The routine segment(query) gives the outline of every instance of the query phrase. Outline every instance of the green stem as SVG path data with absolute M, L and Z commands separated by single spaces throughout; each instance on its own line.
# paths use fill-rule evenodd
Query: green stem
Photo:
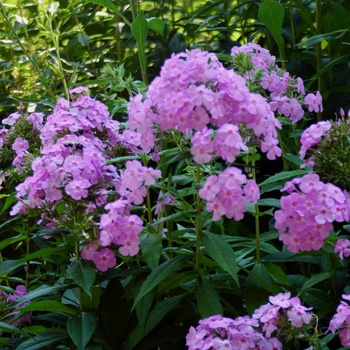
M 200 269 L 201 263 L 201 257 L 200 244 L 201 240 L 200 236 L 201 228 L 199 216 L 201 212 L 201 200 L 197 190 L 196 195 L 196 211 L 195 228 L 197 244 L 196 249 L 196 265 L 197 269 Z M 196 183 L 199 184 L 201 180 L 201 175 L 200 166 L 198 163 L 197 168 L 197 174 Z
M 50 96 L 54 99 L 56 99 L 56 98 L 47 81 L 45 77 L 41 72 L 39 67 L 36 61 L 35 56 L 32 57 L 32 56 L 26 49 L 22 43 L 21 40 L 17 34 L 8 17 L 4 8 L 2 1 L 0 1 L 0 12 L 1 12 L 3 16 L 5 21 L 9 27 L 17 43 L 32 65 L 34 69 L 38 75 L 42 84 L 44 85 L 48 92 Z
M 152 224 L 152 217 L 151 202 L 150 189 L 151 188 L 147 187 L 147 200 L 146 198 L 147 206 L 148 220 L 149 224 Z
M 66 98 L 69 102 L 70 97 L 69 95 L 69 91 L 66 80 L 64 75 L 64 71 L 61 58 L 60 55 L 59 36 L 59 32 L 58 31 L 55 33 L 52 26 L 52 22 L 51 18 L 48 14 L 46 9 L 42 7 L 44 13 L 49 25 L 50 34 L 53 42 L 56 54 L 57 61 L 59 69 L 60 75 L 61 80 L 63 85 Z
M 254 208 L 255 214 L 255 231 L 256 251 L 256 262 L 258 265 L 261 261 L 261 253 L 260 246 L 261 242 L 260 237 L 260 223 L 259 208 L 258 204 L 255 204 Z M 252 164 L 252 177 L 255 182 L 256 180 L 256 171 L 255 162 L 253 159 Z M 247 156 L 247 164 L 248 162 L 248 154 Z M 255 152 L 253 149 L 253 156 Z
M 321 34 L 322 28 L 321 29 L 322 24 L 321 21 L 322 17 L 321 12 L 321 0 L 316 0 L 316 30 L 317 34 Z M 322 57 L 322 50 L 321 43 L 317 43 L 316 46 L 316 58 L 317 72 L 321 71 L 323 66 Z M 318 91 L 322 92 L 323 90 L 323 76 L 319 74 L 318 79 Z M 320 121 L 322 119 L 322 115 L 320 111 L 317 116 L 317 119 Z
M 130 4 L 132 13 L 133 20 L 137 17 L 138 9 L 138 4 L 137 0 L 130 0 Z
M 25 224 L 26 240 L 26 255 L 28 256 L 30 253 L 30 239 L 29 226 L 27 220 L 25 220 Z M 26 263 L 26 286 L 28 289 L 29 281 L 29 272 L 30 264 L 28 260 Z

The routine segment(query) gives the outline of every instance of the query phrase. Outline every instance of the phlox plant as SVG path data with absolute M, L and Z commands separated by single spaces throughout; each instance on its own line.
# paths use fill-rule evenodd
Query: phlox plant
M 274 57 L 265 49 L 255 43 L 232 49 L 231 56 L 221 62 L 215 54 L 197 49 L 174 54 L 167 60 L 145 93 L 133 93 L 126 109 L 127 119 L 118 121 L 112 118 L 106 105 L 91 97 L 86 87 L 75 87 L 69 91 L 69 98 L 60 98 L 50 113 L 18 111 L 3 119 L 0 137 L 2 202 L 1 214 L 10 216 L 1 226 L 5 239 L 1 244 L 2 308 L 0 327 L 2 331 L 1 342 L 16 349 L 69 348 L 88 349 L 297 349 L 306 344 L 313 349 L 326 349 L 334 334 L 322 331 L 340 332 L 340 340 L 344 343 L 347 320 L 339 309 L 331 326 L 327 325 L 345 287 L 344 283 L 335 281 L 336 272 L 346 277 L 344 257 L 350 256 L 347 241 L 338 239 L 338 225 L 349 220 L 349 195 L 345 188 L 324 180 L 308 165 L 302 169 L 286 170 L 272 174 L 261 174 L 260 163 L 264 161 L 280 166 L 285 144 L 283 126 L 293 129 L 309 113 L 323 111 L 320 93 L 306 93 L 302 80 L 279 68 Z M 302 264 L 303 273 L 297 274 L 292 263 Z M 331 128 L 325 125 L 318 137 Z M 282 197 L 278 189 L 289 194 Z

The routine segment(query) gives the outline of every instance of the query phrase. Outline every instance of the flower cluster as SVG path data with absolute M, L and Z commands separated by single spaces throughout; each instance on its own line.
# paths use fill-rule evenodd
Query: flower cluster
M 144 152 L 148 153 L 154 147 L 156 139 L 156 131 L 175 130 L 186 135 L 192 135 L 197 132 L 206 134 L 205 140 L 197 133 L 192 144 L 192 153 L 195 157 L 195 161 L 199 163 L 208 162 L 215 154 L 229 161 L 234 158 L 241 149 L 246 149 L 239 132 L 244 136 L 245 141 L 254 140 L 267 155 L 269 159 L 274 159 L 282 154 L 278 142 L 276 129 L 281 127 L 270 107 L 266 100 L 259 94 L 252 93 L 248 90 L 246 79 L 237 74 L 233 69 L 227 69 L 222 65 L 214 54 L 196 49 L 178 55 L 173 54 L 170 59 L 166 60 L 159 76 L 153 80 L 149 87 L 145 100 L 140 94 L 131 99 L 128 109 L 128 125 L 133 130 L 137 130 L 142 136 L 142 145 Z M 212 144 L 208 141 L 206 128 L 220 128 Z M 236 138 L 230 141 L 231 134 Z M 210 147 L 205 153 L 205 146 Z
M 16 306 L 17 311 L 14 311 L 6 314 L 4 319 L 2 319 L 6 322 L 12 322 L 10 323 L 14 326 L 18 326 L 21 322 L 26 322 L 31 323 L 32 317 L 32 313 L 27 313 L 23 315 L 18 317 L 20 313 L 19 309 L 31 303 L 30 299 L 21 303 Z M 27 295 L 27 291 L 25 285 L 18 285 L 15 290 L 14 293 L 10 294 L 4 293 L 6 292 L 1 291 L 0 294 L 2 300 L 2 304 L 5 304 L 6 306 L 11 303 L 24 296 Z M 15 319 L 12 321 L 10 320 Z
M 333 333 L 340 330 L 339 336 L 341 343 L 344 347 L 350 347 L 350 307 L 347 302 L 341 301 L 337 308 L 336 313 L 332 318 L 329 326 L 329 330 Z M 350 302 L 350 295 L 342 294 L 342 298 Z
M 217 221 L 224 215 L 228 218 L 238 221 L 242 219 L 246 210 L 245 204 L 252 202 L 256 204 L 260 195 L 259 188 L 254 180 L 247 180 L 246 177 L 241 170 L 235 167 L 228 167 L 223 172 L 218 175 L 210 175 L 205 182 L 203 186 L 199 191 L 199 196 L 207 201 L 206 206 L 208 212 L 213 212 L 213 220 Z
M 301 137 L 301 148 L 299 153 L 301 158 L 307 157 L 303 165 L 308 165 L 312 167 L 314 171 L 318 173 L 323 181 L 331 182 L 343 189 L 350 190 L 350 171 L 349 152 L 350 122 L 350 111 L 347 119 L 344 112 L 341 108 L 340 115 L 341 118 L 335 121 L 322 121 L 312 125 L 304 131 Z
M 289 118 L 293 124 L 302 119 L 304 115 L 303 107 L 305 107 L 311 112 L 322 112 L 322 97 L 318 91 L 316 94 L 310 93 L 305 96 L 305 90 L 303 82 L 301 78 L 294 78 L 287 72 L 277 66 L 275 57 L 271 55 L 269 51 L 254 43 L 249 43 L 240 47 L 237 46 L 232 48 L 231 53 L 235 67 L 251 84 L 259 84 L 265 91 L 272 111 Z
M 300 336 L 300 329 L 305 325 L 309 325 L 313 316 L 309 311 L 313 308 L 308 308 L 302 305 L 300 299 L 296 297 L 291 298 L 291 292 L 280 293 L 275 296 L 269 296 L 269 303 L 263 305 L 254 311 L 252 318 L 259 320 L 263 324 L 262 329 L 266 338 L 270 338 L 272 334 L 276 331 L 279 336 L 286 336 L 287 339 Z
M 275 225 L 280 233 L 280 239 L 284 244 L 288 246 L 288 250 L 292 252 L 318 250 L 323 247 L 325 239 L 333 228 L 333 221 L 341 222 L 348 221 L 350 217 L 350 197 L 347 192 L 330 183 L 323 183 L 317 174 L 310 173 L 300 178 L 296 178 L 286 183 L 282 191 L 287 191 L 289 195 L 281 197 L 281 209 L 275 212 L 274 216 L 276 221 Z
M 186 338 L 186 344 L 189 350 L 201 349 L 206 350 L 243 349 L 247 350 L 252 349 L 273 350 L 282 349 L 282 345 L 294 339 L 302 339 L 308 332 L 308 327 L 311 323 L 313 316 L 309 311 L 312 309 L 301 305 L 301 300 L 297 297 L 291 298 L 291 292 L 281 293 L 269 297 L 269 302 L 256 309 L 251 317 L 247 316 L 243 316 L 233 319 L 217 315 L 206 318 L 199 321 L 199 325 L 195 328 L 191 327 Z
M 282 350 L 282 345 L 277 338 L 273 338 L 267 339 L 254 328 L 260 327 L 258 321 L 247 316 L 239 317 L 235 319 L 232 319 L 218 315 L 215 315 L 199 321 L 199 325 L 195 328 L 191 327 L 186 337 L 186 344 L 189 350 L 194 350 L 198 349 L 205 350 L 213 350 L 236 349 L 247 350 L 251 349 L 268 350 Z
M 114 164 L 109 164 L 110 159 L 117 156 L 120 149 L 135 153 L 140 135 L 133 131 L 126 130 L 122 133 L 119 132 L 120 123 L 111 119 L 106 106 L 90 97 L 86 88 L 81 87 L 71 90 L 71 102 L 61 98 L 44 124 L 41 114 L 31 114 L 26 118 L 39 132 L 41 143 L 39 156 L 33 156 L 28 175 L 16 188 L 17 204 L 12 208 L 11 215 L 24 214 L 33 214 L 40 217 L 41 222 L 48 222 L 51 228 L 60 226 L 60 222 L 65 227 L 73 225 L 77 220 L 82 227 L 80 234 L 84 247 L 82 255 L 85 259 L 92 260 L 100 271 L 105 271 L 116 264 L 115 253 L 106 246 L 117 246 L 121 255 L 136 255 L 140 241 L 138 236 L 142 230 L 142 220 L 136 215 L 131 215 L 130 210 L 133 205 L 141 205 L 147 194 L 147 187 L 153 184 L 161 176 L 161 172 L 144 166 L 137 160 L 125 162 L 125 170 L 118 169 Z M 21 138 L 16 138 L 11 147 L 17 154 L 14 165 L 22 165 L 21 157 L 28 150 L 28 142 Z M 11 125 L 15 125 L 18 119 L 16 115 L 8 118 Z M 98 234 L 88 234 L 89 230 Z
M 321 140 L 324 135 L 331 129 L 331 122 L 327 121 L 322 121 L 315 124 L 313 124 L 302 133 L 300 141 L 301 143 L 301 147 L 299 153 L 300 156 L 303 160 L 305 157 L 307 152 L 310 151 L 314 150 L 314 146 L 318 144 Z M 308 166 L 313 164 L 313 160 L 311 159 L 307 161 Z

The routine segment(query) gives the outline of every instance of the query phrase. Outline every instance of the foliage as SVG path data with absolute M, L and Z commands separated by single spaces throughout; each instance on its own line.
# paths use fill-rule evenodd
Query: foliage
M 299 349 L 309 347 L 325 350 L 349 346 L 348 304 L 340 299 L 349 300 L 348 272 L 350 203 L 346 173 L 328 171 L 335 165 L 342 167 L 348 152 L 348 125 L 341 110 L 342 121 L 323 121 L 309 126 L 316 118 L 326 120 L 341 108 L 350 109 L 348 63 L 350 7 L 348 1 L 244 1 L 240 0 L 186 1 L 118 1 L 106 0 L 45 2 L 18 1 L 0 2 L 1 121 L 0 138 L 0 296 L 0 345 L 5 349 L 200 349 L 207 343 L 217 349 L 248 342 L 250 347 L 269 348 Z M 303 165 L 303 157 L 315 153 Z M 337 154 L 338 142 L 344 149 Z

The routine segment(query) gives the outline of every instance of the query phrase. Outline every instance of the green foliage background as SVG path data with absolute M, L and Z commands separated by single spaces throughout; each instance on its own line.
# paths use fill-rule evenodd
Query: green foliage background
M 229 53 L 232 46 L 252 41 L 259 42 L 278 57 L 280 53 L 273 37 L 260 20 L 258 15 L 262 1 L 245 0 L 195 1 L 114 1 L 110 0 L 88 1 L 64 0 L 57 2 L 19 1 L 2 1 L 0 31 L 0 89 L 1 93 L 0 108 L 4 117 L 16 104 L 14 98 L 27 101 L 53 100 L 62 92 L 65 80 L 69 86 L 88 85 L 98 93 L 105 92 L 105 99 L 114 98 L 113 84 L 117 78 L 112 70 L 123 63 L 128 76 L 148 82 L 157 74 L 164 60 L 173 52 L 177 53 L 187 48 L 199 47 L 221 53 Z M 281 0 L 284 14 L 282 35 L 287 68 L 291 73 L 306 78 L 309 88 L 321 90 L 326 101 L 326 110 L 331 116 L 340 106 L 349 107 L 349 47 L 350 5 L 348 1 L 334 1 Z M 147 22 L 145 27 L 139 27 L 145 39 L 141 62 L 147 63 L 147 74 L 142 75 L 136 40 L 132 32 L 131 24 L 140 12 Z

